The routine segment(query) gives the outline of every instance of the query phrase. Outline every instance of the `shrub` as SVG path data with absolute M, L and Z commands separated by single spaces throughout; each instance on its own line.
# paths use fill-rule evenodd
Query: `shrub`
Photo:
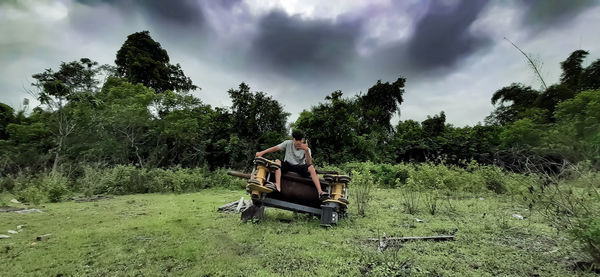
M 106 171 L 106 170 L 94 165 L 84 165 L 83 168 L 83 172 L 81 177 L 77 179 L 76 188 L 81 192 L 87 197 L 89 197 L 95 194 L 101 193 L 102 189 L 102 179 Z
M 409 189 L 404 189 L 401 195 L 402 206 L 404 206 L 405 210 L 405 212 L 411 214 L 415 214 L 419 211 L 419 207 L 420 197 L 419 192 Z
M 361 216 L 365 216 L 365 212 L 372 197 L 371 192 L 373 185 L 373 179 L 369 172 L 363 171 L 359 171 L 353 170 L 351 174 L 352 181 L 349 187 L 352 191 L 351 192 L 351 197 L 354 197 L 355 206 L 357 207 L 357 213 Z
M 16 195 L 19 200 L 23 202 L 32 203 L 30 204 L 38 205 L 43 202 L 47 201 L 47 194 L 38 187 L 36 186 L 29 186 L 17 192 Z
M 1 178 L 0 179 L 0 192 L 9 191 L 11 191 L 14 187 L 15 184 L 14 179 L 12 176 L 8 175 L 8 176 Z
M 219 170 L 209 171 L 207 169 L 207 174 L 205 177 L 205 182 L 204 182 L 207 187 L 220 187 L 232 189 L 245 189 L 247 182 L 243 179 L 227 175 L 228 170 L 224 169 L 217 169 Z
M 585 249 L 594 259 L 596 263 L 600 263 L 600 193 L 598 186 L 600 179 L 598 172 L 589 167 L 585 163 L 576 165 L 565 164 L 557 173 L 539 173 L 541 182 L 536 186 L 529 186 L 528 191 L 523 194 L 524 199 L 529 206 L 539 212 L 558 232 L 565 231 L 571 234 L 575 240 L 583 243 Z M 562 176 L 568 176 L 568 178 L 559 178 Z
M 30 176 L 26 176 L 23 174 L 19 174 L 13 178 L 14 186 L 13 191 L 19 200 L 32 203 L 36 205 L 46 201 L 55 202 L 61 201 L 66 195 L 70 193 L 69 187 L 70 181 L 67 177 L 59 173 L 51 174 L 53 173 L 42 173 Z
M 351 172 L 352 170 L 361 171 L 367 172 L 372 175 L 375 182 L 379 187 L 388 188 L 392 188 L 396 187 L 398 183 L 397 181 L 398 179 L 400 184 L 405 184 L 409 176 L 409 170 L 410 166 L 403 164 L 399 164 L 393 165 L 385 163 L 377 164 L 370 162 L 351 162 L 353 163 L 348 163 L 342 166 L 344 168 L 341 171 Z
M 435 214 L 437 210 L 438 202 L 439 199 L 437 191 L 431 191 L 433 192 L 426 193 L 424 197 L 424 202 L 428 212 L 432 215 L 436 215 Z
M 493 166 L 482 166 L 478 169 L 477 173 L 481 175 L 487 189 L 496 193 L 499 194 L 507 192 L 506 184 L 504 179 L 505 175 L 500 168 Z
M 51 174 L 42 176 L 41 181 L 43 187 L 46 191 L 49 202 L 58 202 L 62 201 L 65 196 L 69 193 L 69 188 L 68 188 L 70 181 L 69 179 L 61 174 Z
M 584 248 L 592 257 L 597 265 L 600 265 L 600 218 L 591 218 L 582 221 L 578 226 L 571 231 L 571 232 L 575 239 L 583 244 Z
M 150 169 L 140 169 L 130 165 L 120 165 L 113 168 L 102 169 L 97 167 L 89 166 L 84 168 L 83 175 L 78 181 L 78 186 L 86 195 L 107 193 L 112 194 L 144 193 L 167 192 L 174 192 L 178 193 L 198 190 L 211 187 L 221 187 L 233 189 L 240 189 L 245 188 L 246 182 L 242 179 L 237 178 L 227 175 L 227 169 L 220 169 L 212 171 L 206 168 L 185 168 L 177 167 L 165 169 L 158 168 Z

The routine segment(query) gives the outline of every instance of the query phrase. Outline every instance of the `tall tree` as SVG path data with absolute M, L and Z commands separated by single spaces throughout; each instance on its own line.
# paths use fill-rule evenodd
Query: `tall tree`
M 228 93 L 232 101 L 231 112 L 232 128 L 229 146 L 227 148 L 231 158 L 231 165 L 237 168 L 244 167 L 256 152 L 279 143 L 286 136 L 286 122 L 289 115 L 283 108 L 281 104 L 277 101 L 263 92 L 251 92 L 249 86 L 244 83 L 240 83 L 238 90 L 230 89 Z
M 586 67 L 582 73 L 581 88 L 583 90 L 594 90 L 600 88 L 600 59 L 598 59 L 595 61 L 587 67 Z
M 115 63 L 117 66 L 117 72 L 120 76 L 124 77 L 130 82 L 134 84 L 141 83 L 147 87 L 153 88 L 159 93 L 169 90 L 176 91 L 188 91 L 198 89 L 192 82 L 190 78 L 185 76 L 179 64 L 173 65 L 169 63 L 169 57 L 166 50 L 161 47 L 160 43 L 156 42 L 150 35 L 149 31 L 135 32 L 129 36 L 117 53 Z
M 398 109 L 398 107 L 403 101 L 402 97 L 404 92 L 405 80 L 404 78 L 398 78 L 395 82 L 391 83 L 387 82 L 383 83 L 379 79 L 377 83 L 368 90 L 367 94 L 363 95 L 358 98 L 358 104 L 362 112 L 362 133 L 368 133 L 374 129 L 372 128 L 379 128 L 389 132 L 392 128 L 390 122 L 391 118 Z
M 561 62 L 562 73 L 561 78 L 561 83 L 566 85 L 570 89 L 575 91 L 579 91 L 580 87 L 580 81 L 583 70 L 582 63 L 583 59 L 590 53 L 584 50 L 576 50 L 570 54 L 570 55 L 565 61 Z
M 499 105 L 496 109 L 486 120 L 488 122 L 494 122 L 501 125 L 505 125 L 515 121 L 522 117 L 524 112 L 529 108 L 533 107 L 533 105 L 539 93 L 528 86 L 524 86 L 523 84 L 514 83 L 509 86 L 504 87 L 494 93 L 491 99 L 491 103 L 494 105 L 498 104 Z
M 8 134 L 6 131 L 6 127 L 15 120 L 14 109 L 7 105 L 3 103 L 0 103 L 0 140 L 4 140 L 8 139 Z
M 43 72 L 32 76 L 36 81 L 32 85 L 38 89 L 32 92 L 51 114 L 51 130 L 54 135 L 56 146 L 54 150 L 54 160 L 52 172 L 56 172 L 65 144 L 67 137 L 71 135 L 74 131 L 76 126 L 75 119 L 72 114 L 72 108 L 67 105 L 71 102 L 75 103 L 89 98 L 88 96 L 97 89 L 98 82 L 95 77 L 99 70 L 98 63 L 87 58 L 83 58 L 78 61 L 74 61 L 67 63 L 61 63 L 59 70 L 55 72 L 51 69 L 47 69 Z

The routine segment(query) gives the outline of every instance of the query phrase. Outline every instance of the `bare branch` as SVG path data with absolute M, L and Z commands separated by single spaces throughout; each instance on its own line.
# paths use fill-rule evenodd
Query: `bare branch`
M 528 62 L 533 69 L 543 85 L 543 86 L 545 90 L 548 88 L 537 67 L 537 66 L 529 56 L 511 41 L 508 38 L 504 37 L 504 39 L 508 41 L 510 43 L 520 52 L 525 56 Z

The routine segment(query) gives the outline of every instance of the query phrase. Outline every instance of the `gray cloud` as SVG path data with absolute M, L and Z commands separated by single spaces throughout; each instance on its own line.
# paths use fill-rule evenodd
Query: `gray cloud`
M 167 1 L 159 0 L 126 0 L 122 1 L 116 0 L 78 0 L 78 2 L 90 6 L 109 5 L 118 7 L 121 12 L 126 13 L 137 11 L 144 13 L 150 18 L 156 21 L 163 23 L 186 26 L 195 25 L 200 25 L 204 24 L 205 20 L 201 5 L 198 1 L 192 0 Z
M 435 69 L 441 67 L 448 67 L 454 65 L 458 60 L 467 56 L 489 43 L 489 39 L 482 35 L 477 35 L 470 32 L 469 28 L 486 5 L 488 1 L 472 1 L 464 0 L 453 6 L 445 6 L 436 1 L 432 2 L 426 14 L 417 22 L 412 36 L 406 47 L 406 58 L 410 61 L 411 65 L 424 70 Z
M 335 22 L 327 20 L 305 20 L 297 16 L 290 16 L 280 11 L 274 11 L 260 18 L 258 35 L 252 41 L 250 53 L 254 62 L 260 63 L 277 71 L 293 74 L 314 77 L 324 73 L 338 75 L 344 72 L 344 68 L 350 64 L 357 55 L 356 46 L 360 33 L 361 25 L 359 21 L 347 19 L 341 19 Z
M 550 30 L 549 26 L 554 25 L 558 25 L 574 19 L 579 14 L 591 7 L 599 5 L 598 0 L 572 0 L 568 1 L 556 0 L 531 0 L 520 3 L 525 7 L 525 11 L 522 22 L 536 31 L 546 30 Z

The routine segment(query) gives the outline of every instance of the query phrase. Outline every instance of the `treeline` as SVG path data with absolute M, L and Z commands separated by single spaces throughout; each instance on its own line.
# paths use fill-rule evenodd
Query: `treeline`
M 278 101 L 263 92 L 253 92 L 245 82 L 227 92 L 232 102 L 231 107 L 211 107 L 190 93 L 198 88 L 178 65 L 171 64 L 167 52 L 145 31 L 130 35 L 116 54 L 115 66 L 99 64 L 89 59 L 62 63 L 57 70 L 49 69 L 33 75 L 32 93 L 42 104 L 31 111 L 16 110 L 0 102 L 0 175 L 28 172 L 59 171 L 67 175 L 81 173 L 85 165 L 112 167 L 119 165 L 133 165 L 140 168 L 247 168 L 255 152 L 277 144 L 287 138 L 290 125 L 286 126 L 289 115 Z M 600 59 L 585 68 L 581 65 L 588 52 L 576 50 L 561 65 L 563 72 L 560 83 L 539 91 L 521 84 L 513 84 L 496 91 L 491 100 L 498 108 L 481 124 L 471 127 L 455 127 L 447 123 L 444 111 L 421 122 L 408 120 L 392 125 L 391 119 L 403 101 L 405 78 L 399 78 L 392 82 L 377 81 L 366 93 L 344 98 L 341 91 L 335 91 L 321 102 L 303 111 L 291 127 L 305 130 L 317 165 L 341 164 L 353 161 L 370 161 L 378 163 L 437 161 L 461 165 L 473 160 L 480 163 L 522 167 L 524 161 L 535 155 L 558 161 L 565 159 L 573 162 L 588 160 L 598 168 L 600 161 Z

